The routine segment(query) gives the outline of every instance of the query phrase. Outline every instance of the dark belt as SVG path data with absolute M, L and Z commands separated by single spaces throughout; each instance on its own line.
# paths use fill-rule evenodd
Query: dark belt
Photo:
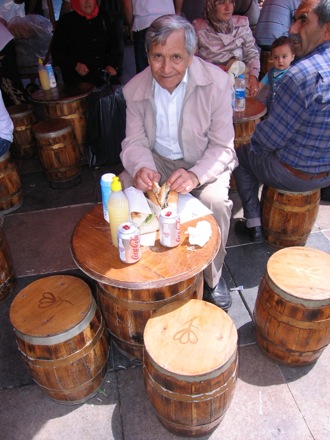
M 316 174 L 308 173 L 298 170 L 285 163 L 281 161 L 280 160 L 281 165 L 294 175 L 296 177 L 309 181 L 309 180 L 320 179 L 328 176 L 329 172 L 327 171 Z

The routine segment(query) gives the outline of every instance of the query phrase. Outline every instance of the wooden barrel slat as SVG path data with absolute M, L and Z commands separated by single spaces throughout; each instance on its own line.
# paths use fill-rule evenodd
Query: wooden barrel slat
M 308 237 L 314 225 L 318 212 L 320 200 L 320 190 L 318 189 L 312 191 L 302 192 L 289 192 L 270 187 L 264 186 L 262 191 L 261 200 L 262 222 L 265 240 L 270 245 L 278 249 L 289 246 L 301 246 L 305 245 Z
M 147 323 L 144 333 L 144 350 L 143 371 L 146 393 L 158 418 L 165 427 L 174 434 L 194 437 L 208 434 L 216 428 L 223 418 L 232 400 L 236 384 L 238 369 L 237 340 L 237 332 L 233 322 L 227 314 L 216 306 L 201 300 L 192 299 L 176 301 L 163 307 L 154 313 Z
M 17 343 L 23 359 L 36 383 L 53 399 L 61 403 L 74 404 L 82 403 L 96 394 L 106 374 L 109 351 L 109 338 L 104 319 L 92 296 L 89 286 L 82 280 L 76 277 L 64 275 L 54 275 L 37 280 L 22 290 L 15 298 L 10 309 L 10 319 L 16 334 Z
M 317 250 L 298 246 L 281 249 L 271 256 L 267 264 L 267 269 L 260 284 L 254 310 L 254 317 L 257 343 L 263 351 L 273 359 L 279 362 L 291 365 L 307 365 L 316 361 L 330 341 L 330 296 L 327 279 L 330 268 L 330 255 Z
M 75 179 L 80 176 L 81 172 L 80 155 L 80 150 L 70 123 L 63 119 L 51 119 L 53 120 L 39 122 L 33 126 L 34 135 L 36 139 L 40 159 L 49 181 L 54 183 L 65 182 Z
M 202 298 L 203 284 L 203 279 L 202 272 L 193 277 L 178 283 L 158 288 L 130 289 L 115 287 L 101 283 L 98 284 L 97 293 L 97 298 L 106 321 L 109 330 L 118 348 L 128 355 L 142 360 L 143 354 L 143 334 L 146 323 L 155 311 L 169 303 L 178 300 L 193 298 Z
M 0 157 L 0 215 L 9 213 L 17 209 L 22 205 L 23 201 L 23 197 L 21 177 L 18 168 L 9 151 Z
M 10 148 L 12 153 L 14 157 L 25 158 L 31 158 L 37 156 L 37 150 L 34 138 L 32 134 L 32 125 L 36 122 L 36 118 L 34 114 L 33 107 L 31 104 L 18 104 L 20 105 L 9 106 L 7 109 L 10 116 L 13 122 L 14 126 L 14 139 L 13 143 Z
M 4 302 L 9 298 L 13 288 L 15 284 L 15 275 L 10 250 L 6 238 L 1 228 L 0 230 L 0 303 Z

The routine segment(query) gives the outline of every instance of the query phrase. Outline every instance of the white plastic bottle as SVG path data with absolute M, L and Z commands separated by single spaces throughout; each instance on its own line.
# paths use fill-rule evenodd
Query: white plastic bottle
M 244 74 L 240 74 L 235 80 L 235 94 L 234 111 L 240 112 L 245 110 L 245 108 L 246 102 L 245 104 L 246 96 L 246 85 L 245 81 Z
M 112 242 L 114 246 L 118 247 L 118 243 L 117 234 L 118 226 L 123 223 L 129 221 L 129 205 L 128 200 L 125 194 L 122 190 L 122 186 L 118 176 L 114 176 L 112 180 L 111 187 L 111 191 L 108 203 L 108 209 Z
M 38 58 L 38 74 L 40 83 L 43 90 L 49 90 L 50 88 L 50 84 L 47 71 L 45 66 L 42 61 L 41 58 Z
M 52 65 L 48 63 L 45 67 L 47 72 L 50 84 L 50 87 L 53 88 L 57 86 L 57 84 L 54 71 Z

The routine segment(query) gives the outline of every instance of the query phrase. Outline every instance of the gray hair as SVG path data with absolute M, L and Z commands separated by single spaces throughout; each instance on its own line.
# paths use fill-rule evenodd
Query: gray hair
M 164 44 L 169 36 L 175 31 L 184 30 L 185 42 L 185 46 L 187 51 L 190 56 L 194 55 L 196 49 L 197 43 L 197 37 L 194 28 L 188 20 L 181 16 L 172 14 L 174 15 L 165 15 L 160 17 L 153 21 L 148 30 L 146 35 L 145 48 L 148 53 L 153 44 Z
M 313 10 L 313 12 L 317 15 L 318 19 L 318 24 L 321 26 L 325 25 L 325 24 L 330 22 L 330 0 L 319 0 L 318 4 L 317 4 Z

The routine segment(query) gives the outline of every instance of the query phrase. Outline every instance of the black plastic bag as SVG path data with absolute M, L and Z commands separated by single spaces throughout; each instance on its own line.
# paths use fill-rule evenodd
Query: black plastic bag
M 108 82 L 91 93 L 87 98 L 87 107 L 88 111 L 86 127 L 86 147 L 88 160 L 90 167 L 97 167 L 103 165 L 112 165 L 120 163 L 121 142 L 125 138 L 126 116 L 126 103 L 123 95 L 121 86 L 114 87 Z

